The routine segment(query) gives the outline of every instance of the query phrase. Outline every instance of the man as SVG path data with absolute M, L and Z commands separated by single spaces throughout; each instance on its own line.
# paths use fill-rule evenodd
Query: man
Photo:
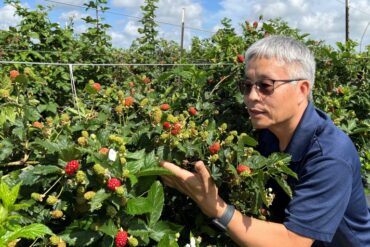
M 173 172 L 174 176 L 163 176 L 164 183 L 190 196 L 207 216 L 214 218 L 217 223 L 225 228 L 233 240 L 241 246 L 282 246 L 286 247 L 309 246 L 318 246 L 355 247 L 370 246 L 370 215 L 361 181 L 360 164 L 357 152 L 349 137 L 337 128 L 325 113 L 314 108 L 311 98 L 311 90 L 314 84 L 315 64 L 313 55 L 305 45 L 289 37 L 277 36 L 269 36 L 253 44 L 246 52 L 245 81 L 240 85 L 253 127 L 261 130 L 258 150 L 265 156 L 273 152 L 287 152 L 293 157 L 290 166 L 298 175 L 298 180 L 292 183 L 293 195 L 291 201 L 278 194 L 271 209 L 277 222 L 267 222 L 243 215 L 225 202 L 218 194 L 218 189 L 202 161 L 195 162 L 195 173 L 184 170 L 169 162 L 162 162 L 161 165 Z

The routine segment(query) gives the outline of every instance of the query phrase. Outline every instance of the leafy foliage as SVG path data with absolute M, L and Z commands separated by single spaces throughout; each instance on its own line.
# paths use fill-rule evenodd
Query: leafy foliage
M 146 1 L 142 7 L 143 12 L 141 36 L 128 50 L 113 49 L 108 33 L 109 25 L 105 24 L 101 14 L 107 10 L 106 0 L 89 1 L 86 5 L 87 10 L 96 10 L 96 16 L 84 18 L 89 30 L 78 36 L 74 35 L 73 22 L 63 28 L 47 19 L 47 10 L 41 6 L 32 11 L 20 5 L 18 1 L 7 0 L 6 3 L 13 4 L 22 18 L 20 25 L 0 32 L 0 42 L 22 51 L 15 53 L 5 50 L 1 52 L 2 60 L 40 62 L 87 63 L 157 63 L 202 62 L 213 63 L 209 66 L 146 66 L 106 67 L 72 66 L 76 90 L 75 94 L 71 88 L 70 68 L 66 66 L 19 65 L 6 64 L 0 72 L 0 147 L 1 191 L 2 205 L 0 216 L 3 225 L 12 224 L 12 228 L 3 227 L 0 241 L 5 244 L 17 238 L 24 244 L 37 237 L 34 246 L 62 243 L 74 246 L 112 246 L 118 229 L 123 228 L 143 246 L 183 246 L 201 235 L 203 245 L 231 246 L 230 239 L 209 224 L 210 220 L 203 215 L 192 201 L 177 192 L 162 186 L 159 175 L 172 175 L 158 165 L 160 160 L 171 160 L 183 168 L 191 170 L 193 162 L 200 159 L 205 161 L 223 197 L 244 213 L 263 219 L 269 214 L 261 209 L 268 208 L 274 198 L 274 192 L 265 187 L 269 180 L 275 180 L 289 196 L 293 193 L 285 180 L 297 177 L 289 168 L 290 156 L 278 153 L 263 158 L 255 149 L 257 133 L 250 126 L 241 95 L 237 91 L 236 83 L 241 79 L 243 68 L 237 57 L 252 43 L 268 34 L 286 34 L 303 41 L 315 52 L 319 68 L 314 93 L 315 104 L 330 114 L 334 122 L 350 136 L 357 146 L 363 166 L 364 184 L 370 169 L 369 118 L 369 50 L 359 54 L 354 51 L 356 44 L 352 42 L 345 44 L 338 43 L 338 49 L 327 46 L 321 42 L 308 39 L 308 35 L 291 28 L 280 19 L 264 21 L 262 17 L 253 23 L 247 21 L 242 24 L 243 35 L 237 35 L 228 18 L 221 21 L 222 28 L 209 39 L 194 38 L 190 50 L 184 52 L 180 61 L 180 48 L 176 43 L 157 38 L 155 18 L 156 1 Z M 65 173 L 65 166 L 72 160 L 79 163 L 76 171 Z M 116 178 L 121 184 L 114 191 L 106 185 L 111 178 Z M 238 173 L 238 165 L 248 166 L 250 172 Z M 169 104 L 169 109 L 161 109 L 161 104 Z M 45 236 L 52 231 L 54 235 L 49 240 Z M 217 142 L 219 150 L 209 148 Z M 18 197 L 20 204 L 14 203 Z

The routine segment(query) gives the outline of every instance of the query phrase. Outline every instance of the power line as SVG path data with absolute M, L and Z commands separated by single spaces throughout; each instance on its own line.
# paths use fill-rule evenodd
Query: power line
M 108 64 L 103 64 L 85 63 L 65 63 L 45 62 L 31 62 L 11 61 L 6 61 L 0 60 L 0 64 L 12 64 L 33 65 L 46 65 L 67 66 L 106 66 L 104 67 L 111 66 L 215 66 L 234 65 L 234 63 L 198 63 L 178 64 L 170 64 L 152 63 L 142 64 L 132 63 L 112 64 L 106 63 Z
M 80 8 L 86 9 L 86 7 L 79 5 L 72 4 L 60 2 L 52 0 L 44 0 L 44 1 L 58 4 L 63 5 Z M 128 15 L 116 12 L 110 11 L 105 11 L 103 12 L 115 15 L 122 16 L 129 18 L 140 20 L 142 19 L 140 17 Z M 204 32 L 213 33 L 217 33 L 215 32 L 203 29 L 187 26 L 186 26 L 183 28 L 187 29 Z M 182 27 L 182 25 L 178 24 L 171 23 L 162 21 L 154 21 L 154 22 L 167 25 L 179 27 Z

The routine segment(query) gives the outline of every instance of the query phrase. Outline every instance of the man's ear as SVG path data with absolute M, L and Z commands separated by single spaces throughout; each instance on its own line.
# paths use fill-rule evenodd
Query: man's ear
M 310 82 L 307 80 L 303 80 L 298 82 L 298 87 L 299 93 L 298 91 L 299 96 L 298 101 L 299 99 L 299 104 L 303 102 L 309 98 L 310 91 L 311 89 Z

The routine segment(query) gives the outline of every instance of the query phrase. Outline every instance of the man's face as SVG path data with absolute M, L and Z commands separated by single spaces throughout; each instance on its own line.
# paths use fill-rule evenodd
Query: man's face
M 252 87 L 250 92 L 244 95 L 244 101 L 248 109 L 252 124 L 256 129 L 267 128 L 271 130 L 275 129 L 280 131 L 290 127 L 297 119 L 299 103 L 302 98 L 302 92 L 300 92 L 298 84 L 292 83 L 288 81 L 284 82 L 278 80 L 300 79 L 298 78 L 290 78 L 288 70 L 293 67 L 282 63 L 273 58 L 253 58 L 250 62 L 246 72 L 246 76 L 250 81 L 254 83 L 258 81 L 259 89 L 255 86 Z M 269 84 L 265 84 L 262 82 L 270 82 L 273 86 L 268 87 Z M 265 92 L 267 87 L 271 94 Z

